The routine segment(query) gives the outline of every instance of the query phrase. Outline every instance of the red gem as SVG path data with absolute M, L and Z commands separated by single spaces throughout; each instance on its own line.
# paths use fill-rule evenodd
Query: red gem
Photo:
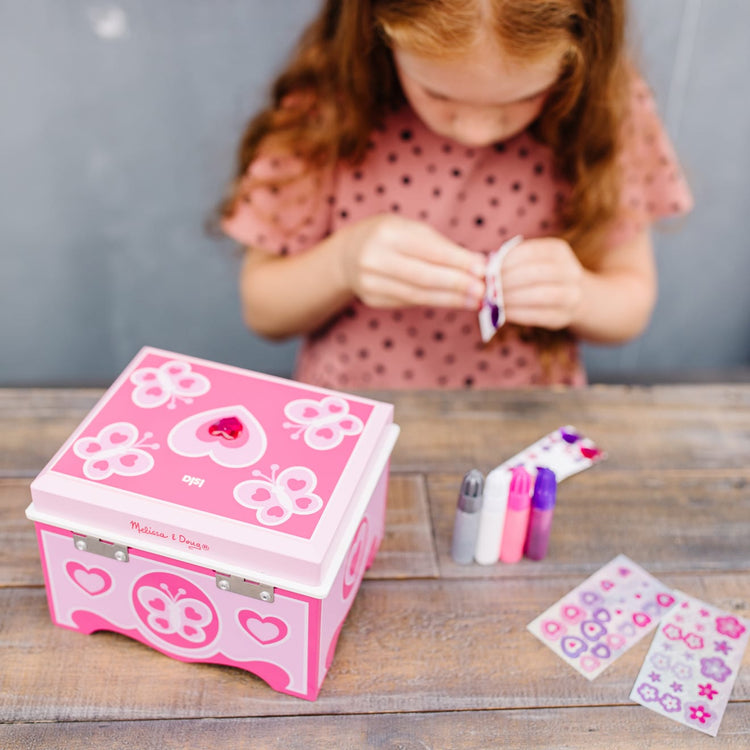
M 238 438 L 243 429 L 242 422 L 237 418 L 232 416 L 223 418 L 210 426 L 208 431 L 213 436 L 222 437 L 229 440 L 234 440 Z

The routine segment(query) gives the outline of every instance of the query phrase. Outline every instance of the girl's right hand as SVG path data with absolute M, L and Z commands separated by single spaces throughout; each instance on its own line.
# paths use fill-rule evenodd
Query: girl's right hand
M 382 214 L 369 217 L 341 230 L 341 267 L 346 284 L 361 301 L 371 307 L 427 306 L 478 309 L 484 293 L 485 255 L 460 247 L 426 224 L 390 214 Z

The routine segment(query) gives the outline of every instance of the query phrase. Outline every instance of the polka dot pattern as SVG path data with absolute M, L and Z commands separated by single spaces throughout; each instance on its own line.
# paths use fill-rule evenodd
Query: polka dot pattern
M 569 186 L 555 177 L 551 152 L 524 132 L 504 143 L 484 148 L 467 148 L 431 133 L 406 106 L 388 118 L 384 127 L 373 132 L 365 162 L 354 167 L 342 164 L 328 174 L 317 174 L 289 182 L 275 190 L 260 186 L 252 191 L 223 229 L 240 242 L 275 253 L 300 253 L 337 229 L 376 213 L 391 212 L 428 223 L 456 243 L 487 254 L 516 233 L 529 237 L 555 235 L 559 230 L 557 208 L 569 193 Z M 398 310 L 371 309 L 356 301 L 304 343 L 299 355 L 295 377 L 303 381 L 337 389 L 398 388 L 467 388 L 520 387 L 555 383 L 581 385 L 586 382 L 575 341 L 564 333 L 556 358 L 544 357 L 535 338 L 508 324 L 486 346 L 481 343 L 476 313 L 464 310 L 413 308 Z M 626 125 L 625 178 L 621 215 L 610 241 L 623 242 L 659 217 L 686 212 L 692 201 L 646 87 L 640 83 L 635 90 L 633 113 Z M 260 158 L 250 169 L 254 176 L 295 174 L 301 166 L 292 159 Z

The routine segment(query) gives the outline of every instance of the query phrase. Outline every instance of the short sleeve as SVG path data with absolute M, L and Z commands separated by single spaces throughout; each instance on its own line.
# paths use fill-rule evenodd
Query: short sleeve
M 619 214 L 610 236 L 612 244 L 622 244 L 660 219 L 687 214 L 693 206 L 693 198 L 678 161 L 672 144 L 659 117 L 654 99 L 645 82 L 639 78 L 633 82 L 633 91 L 629 111 L 623 123 L 621 166 L 623 178 Z
M 325 237 L 330 232 L 333 174 L 321 170 L 309 171 L 300 159 L 289 156 L 260 155 L 250 166 L 240 185 L 239 194 L 233 213 L 223 218 L 221 228 L 223 232 L 241 244 L 275 254 L 295 254 L 308 248 Z

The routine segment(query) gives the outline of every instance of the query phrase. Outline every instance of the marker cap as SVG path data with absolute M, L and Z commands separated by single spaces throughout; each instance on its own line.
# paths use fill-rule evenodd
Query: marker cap
M 555 474 L 551 469 L 544 467 L 538 467 L 533 496 L 531 503 L 533 508 L 540 510 L 550 510 L 555 506 L 556 498 L 556 488 L 557 484 Z

